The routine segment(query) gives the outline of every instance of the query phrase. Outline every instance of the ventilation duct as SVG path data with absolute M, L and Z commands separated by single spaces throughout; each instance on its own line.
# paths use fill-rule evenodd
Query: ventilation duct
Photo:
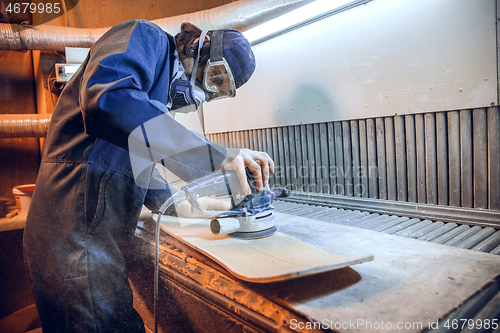
M 225 28 L 240 29 L 261 23 L 309 3 L 315 0 L 239 0 L 239 1 L 211 9 L 178 16 L 154 20 L 152 22 L 171 34 L 176 34 L 183 22 L 190 22 L 204 29 L 220 29 Z M 12 50 L 16 51 L 33 50 L 65 51 L 65 47 L 91 47 L 96 40 L 110 28 L 89 29 L 42 25 L 37 26 L 10 24 L 0 24 L 0 50 Z M 46 137 L 51 115 L 0 115 L 0 138 L 17 137 Z
M 11 114 L 5 115 L 0 115 L 0 138 L 9 138 L 32 137 L 46 137 L 51 118 L 50 114 L 43 115 L 39 114 Z
M 314 0 L 239 0 L 239 1 L 207 10 L 166 18 L 151 21 L 158 25 L 164 30 L 175 35 L 183 22 L 190 22 L 204 29 L 218 29 L 225 28 L 240 29 L 258 24 L 266 21 L 304 5 Z M 0 50 L 41 50 L 64 51 L 66 47 L 91 47 L 96 40 L 110 28 L 88 29 L 41 25 L 37 26 L 10 24 L 0 24 Z

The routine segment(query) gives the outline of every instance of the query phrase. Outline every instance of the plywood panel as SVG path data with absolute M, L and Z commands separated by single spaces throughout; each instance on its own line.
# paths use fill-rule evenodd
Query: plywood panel
M 489 209 L 500 210 L 500 113 L 498 107 L 488 109 L 488 173 L 489 195 Z
M 308 171 L 309 189 L 310 192 L 317 192 L 316 177 L 316 159 L 314 145 L 314 140 L 313 125 L 309 124 L 305 126 L 306 132 L 306 145 L 308 160 L 307 169 Z
M 292 181 L 291 178 L 290 167 L 291 163 L 290 158 L 290 151 L 289 140 L 288 127 L 284 127 L 280 130 L 282 130 L 282 138 L 283 142 L 282 144 L 283 148 L 284 164 L 284 174 L 286 180 L 282 187 L 284 187 L 289 189 L 291 186 Z
M 309 181 L 309 162 L 310 156 L 307 154 L 309 153 L 307 149 L 307 132 L 306 125 L 300 125 L 300 148 L 302 152 L 302 169 L 301 171 L 303 183 L 303 187 L 304 191 L 308 191 L 310 190 Z
M 337 170 L 336 158 L 335 137 L 334 130 L 334 126 L 333 122 L 327 123 L 328 139 L 329 166 L 329 169 L 330 191 L 331 194 L 336 194 L 337 176 L 336 170 Z
M 387 179 L 386 156 L 385 131 L 384 119 L 380 118 L 376 118 L 376 132 L 377 154 L 378 180 L 379 195 L 379 199 L 387 199 Z
M 335 139 L 335 144 L 336 160 L 337 170 L 336 168 L 337 179 L 336 194 L 343 195 L 345 194 L 345 180 L 344 174 L 345 176 L 344 167 L 344 150 L 342 130 L 342 125 L 339 121 L 334 123 Z
M 350 128 L 350 122 L 346 121 L 342 121 L 342 127 L 343 135 L 342 135 L 344 155 L 344 162 L 343 166 L 344 174 L 344 179 L 345 195 L 352 196 L 353 194 L 353 184 L 352 169 L 353 165 L 352 160 L 352 150 Z
M 408 196 L 407 200 L 410 202 L 417 202 L 417 161 L 416 152 L 415 119 L 413 115 L 405 115 L 405 133 L 406 145 L 407 167 L 408 191 Z
M 378 184 L 378 177 L 377 154 L 377 134 L 375 120 L 373 119 L 366 119 L 367 131 L 367 142 L 368 164 L 368 172 L 369 188 L 368 186 L 369 197 L 374 199 L 378 198 L 379 193 Z
M 488 202 L 487 162 L 486 155 L 487 157 L 487 141 L 488 135 L 486 123 L 486 109 L 475 109 L 473 112 L 473 163 L 474 195 L 474 207 L 479 208 L 488 208 Z
M 461 183 L 460 179 L 461 175 L 460 162 L 460 115 L 458 111 L 453 111 L 448 113 L 448 139 L 449 161 L 449 200 L 449 204 L 453 206 L 461 206 Z
M 462 206 L 465 207 L 473 207 L 473 164 L 472 121 L 471 110 L 462 110 L 460 113 L 460 130 L 461 170 Z
M 276 158 L 277 162 L 278 160 L 279 172 L 277 172 L 277 176 L 280 186 L 286 186 L 285 171 L 286 166 L 285 163 L 284 151 L 283 144 L 283 140 L 282 129 L 280 126 L 279 128 L 273 129 L 273 141 L 275 149 L 278 151 L 278 155 Z
M 353 195 L 359 197 L 362 195 L 362 191 L 360 173 L 360 149 L 359 134 L 359 130 L 358 121 L 353 120 L 350 121 L 351 133 L 351 139 L 352 161 L 352 166 L 353 188 Z
M 425 126 L 424 115 L 415 115 L 416 146 L 417 170 L 417 195 L 419 203 L 427 203 L 426 184 L 426 167 L 425 144 Z
M 313 124 L 313 135 L 314 155 L 314 159 L 315 161 L 314 168 L 316 179 L 315 184 L 315 188 L 316 186 L 315 192 L 320 193 L 322 192 L 322 188 L 321 181 L 322 183 L 321 167 L 322 169 L 321 158 L 320 140 L 319 129 L 319 124 Z
M 436 145 L 436 125 L 435 114 L 431 113 L 429 114 L 425 114 L 425 141 L 426 183 L 427 203 L 432 204 L 437 204 L 437 168 Z
M 288 128 L 288 138 L 290 169 L 289 167 L 290 172 L 290 176 L 289 187 L 288 188 L 292 190 L 296 190 L 298 188 L 297 185 L 297 160 L 295 145 L 296 145 L 295 134 L 295 128 L 291 126 L 289 127 Z
M 244 139 L 245 145 L 244 147 L 248 149 L 251 149 L 250 136 L 250 131 L 244 131 Z
M 267 152 L 273 161 L 276 159 L 272 140 L 272 133 L 271 129 L 267 128 L 266 130 L 265 128 L 265 140 L 266 144 Z M 276 185 L 275 175 L 271 175 L 270 178 L 269 183 L 271 188 L 272 188 Z
M 296 160 L 297 180 L 297 190 L 304 190 L 303 164 L 302 152 L 301 145 L 302 140 L 301 139 L 301 133 L 300 126 L 295 126 L 294 131 L 295 129 L 295 150 L 296 156 L 297 162 Z
M 448 150 L 447 129 L 446 114 L 442 112 L 436 113 L 436 127 L 437 157 L 437 182 L 438 204 L 443 205 L 448 205 L 449 199 L 448 179 L 449 175 L 448 164 Z
M 396 167 L 395 139 L 394 136 L 394 122 L 392 117 L 388 117 L 384 119 L 385 125 L 385 136 L 386 152 L 387 174 L 387 199 L 392 200 L 397 200 L 397 190 Z
M 237 148 L 243 148 L 242 142 L 241 137 L 242 139 L 242 133 L 241 131 L 237 131 L 233 134 L 235 134 L 235 144 Z
M 445 205 L 498 209 L 498 202 L 500 163 L 498 139 L 500 130 L 498 107 L 454 111 L 325 123 L 212 134 L 206 135 L 213 140 L 222 140 L 229 135 L 236 144 L 241 142 L 249 147 L 269 152 L 276 164 L 275 181 L 290 188 L 305 191 Z
M 320 172 L 321 176 L 321 193 L 331 193 L 330 183 L 329 178 L 329 166 L 328 143 L 328 132 L 326 123 L 320 123 L 319 126 L 319 141 L 321 156 Z
M 264 152 L 266 152 L 267 151 L 265 147 L 263 136 L 263 134 L 264 130 L 260 129 L 258 130 L 257 130 L 258 150 Z
M 368 190 L 369 186 L 368 181 L 368 158 L 367 137 L 366 120 L 359 120 L 359 133 L 360 155 L 360 169 L 359 174 L 361 181 L 361 197 L 368 197 Z
M 404 117 L 400 116 L 394 117 L 395 145 L 395 156 L 396 168 L 397 184 L 397 201 L 407 201 L 408 195 L 407 172 L 407 157 L 405 133 L 405 128 Z

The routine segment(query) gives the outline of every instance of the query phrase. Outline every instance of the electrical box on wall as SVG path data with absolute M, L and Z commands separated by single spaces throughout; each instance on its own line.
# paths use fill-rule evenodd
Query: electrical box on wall
M 82 62 L 84 62 L 89 52 L 90 48 L 84 48 L 66 47 L 65 50 L 66 59 L 66 63 L 64 64 L 59 63 L 55 64 L 56 78 L 57 82 L 68 82 L 76 71 L 78 70 Z
M 80 65 L 78 64 L 63 64 L 57 63 L 55 64 L 56 74 L 56 78 L 57 82 L 68 82 L 76 71 L 79 69 Z

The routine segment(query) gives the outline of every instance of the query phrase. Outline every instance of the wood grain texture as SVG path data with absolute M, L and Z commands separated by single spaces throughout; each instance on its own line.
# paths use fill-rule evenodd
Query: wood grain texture
M 424 115 L 420 114 L 415 115 L 415 122 L 416 144 L 416 151 L 417 173 L 417 197 L 418 203 L 426 203 L 427 199 L 426 188 L 426 167 L 425 144 L 425 126 Z
M 426 183 L 427 203 L 432 204 L 437 204 L 437 168 L 436 145 L 436 125 L 435 114 L 431 113 L 425 115 L 425 143 Z
M 400 116 L 395 116 L 394 120 L 395 142 L 395 155 L 397 184 L 397 201 L 408 201 L 407 163 L 407 154 L 405 134 L 405 124 L 404 117 Z
M 449 204 L 453 206 L 461 206 L 461 187 L 460 148 L 460 116 L 458 111 L 453 111 L 448 113 L 448 147 L 449 157 L 448 155 L 449 163 Z
M 384 119 L 385 125 L 385 134 L 386 154 L 387 176 L 387 200 L 397 200 L 397 188 L 396 165 L 395 137 L 394 128 L 394 122 L 392 117 L 388 117 Z
M 350 121 L 351 129 L 351 140 L 352 162 L 352 167 L 353 189 L 353 195 L 359 197 L 360 197 L 362 193 L 360 173 L 360 153 L 359 130 L 359 126 L 357 121 L 353 120 L 354 121 Z
M 498 107 L 488 109 L 488 165 L 489 203 L 489 209 L 500 210 L 500 113 Z
M 470 110 L 462 110 L 460 113 L 460 139 L 461 183 L 462 192 L 461 201 L 463 207 L 473 207 L 473 158 L 472 125 L 472 118 Z
M 406 141 L 407 175 L 407 190 L 408 194 L 407 200 L 410 202 L 417 202 L 417 168 L 416 147 L 415 124 L 415 119 L 413 115 L 405 115 L 405 137 Z
M 377 156 L 376 125 L 374 119 L 366 119 L 367 133 L 367 143 L 368 165 L 368 197 L 370 198 L 377 199 L 379 191 L 378 186 L 378 175 Z
M 449 201 L 449 190 L 448 183 L 449 179 L 448 158 L 448 151 L 447 128 L 447 118 L 445 112 L 438 112 L 436 115 L 436 127 L 437 161 L 437 184 L 438 204 L 443 205 L 448 205 Z
M 345 195 L 344 176 L 344 152 L 342 130 L 342 124 L 339 122 L 335 122 L 334 125 L 335 147 L 336 173 L 337 177 L 336 194 L 341 195 Z
M 474 196 L 474 208 L 487 208 L 488 204 L 487 160 L 485 157 L 487 156 L 487 138 L 486 113 L 486 109 L 475 109 L 473 112 L 473 162 Z
M 359 120 L 359 138 L 360 166 L 359 175 L 361 183 L 361 191 L 360 195 L 363 197 L 368 197 L 368 190 L 369 186 L 368 181 L 368 154 L 367 141 L 367 137 L 366 120 Z
M 344 177 L 344 186 L 345 190 L 344 194 L 349 196 L 353 196 L 353 185 L 352 168 L 353 164 L 352 159 L 352 154 L 351 135 L 350 122 L 346 121 L 342 121 L 343 141 L 344 161 L 343 165 Z
M 337 167 L 336 162 L 336 153 L 335 142 L 334 125 L 332 121 L 327 124 L 328 140 L 328 148 L 329 164 L 328 175 L 330 183 L 330 194 L 336 194 L 337 176 L 335 171 Z
M 313 246 L 278 232 L 268 237 L 258 239 L 244 240 L 226 236 L 215 236 L 211 233 L 208 220 L 184 219 L 162 215 L 161 228 L 179 241 L 212 259 L 226 269 L 233 275 L 245 281 L 257 283 L 266 283 L 282 281 L 329 271 L 373 260 L 373 255 L 349 256 L 340 256 L 328 253 Z
M 328 143 L 328 136 L 326 123 L 320 123 L 319 126 L 319 141 L 321 157 L 321 163 L 319 166 L 321 178 L 321 193 L 331 193 L 330 183 L 329 176 L 329 166 Z
M 376 118 L 376 133 L 377 155 L 378 179 L 379 199 L 387 199 L 387 177 L 386 156 L 385 131 L 384 120 L 381 118 Z

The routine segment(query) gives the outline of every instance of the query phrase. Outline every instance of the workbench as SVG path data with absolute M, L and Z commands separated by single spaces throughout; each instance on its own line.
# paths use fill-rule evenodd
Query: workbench
M 11 218 L 0 218 L 0 232 L 7 231 L 15 230 L 24 229 L 24 228 L 26 221 L 26 216 L 23 216 L 17 215 Z
M 166 234 L 162 234 L 160 264 L 164 292 L 169 294 L 167 303 L 160 303 L 164 316 L 169 317 L 171 311 L 184 318 L 179 322 L 183 330 L 210 332 L 241 332 L 245 331 L 282 332 L 310 332 L 329 331 L 352 332 L 387 332 L 391 331 L 420 332 L 431 326 L 439 331 L 451 331 L 446 327 L 456 323 L 462 325 L 466 319 L 479 315 L 482 321 L 491 320 L 500 309 L 499 279 L 500 273 L 500 256 L 457 248 L 370 230 L 288 214 L 276 213 L 276 223 L 280 232 L 313 245 L 330 253 L 349 256 L 371 253 L 375 256 L 374 261 L 325 273 L 272 284 L 257 284 L 240 281 L 209 259 L 185 246 Z M 136 235 L 142 245 L 142 250 L 151 267 L 154 257 L 154 221 L 141 221 Z M 163 328 L 173 327 L 172 319 L 164 319 Z M 309 211 L 308 216 L 319 216 L 313 211 Z M 209 319 L 193 312 L 200 313 L 205 313 Z

